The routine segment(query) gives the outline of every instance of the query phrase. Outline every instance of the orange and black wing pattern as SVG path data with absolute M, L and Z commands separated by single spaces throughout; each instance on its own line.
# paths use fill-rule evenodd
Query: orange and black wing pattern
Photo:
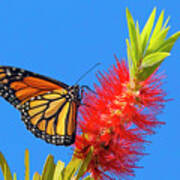
M 46 142 L 51 143 L 57 145 L 69 145 L 75 142 L 76 125 L 77 111 L 80 103 L 79 92 L 79 87 L 71 87 L 61 82 L 48 78 L 44 76 L 27 71 L 22 69 L 6 66 L 0 66 L 0 95 L 9 102 L 17 108 L 21 112 L 22 118 L 28 130 L 30 130 L 35 136 L 45 140 Z

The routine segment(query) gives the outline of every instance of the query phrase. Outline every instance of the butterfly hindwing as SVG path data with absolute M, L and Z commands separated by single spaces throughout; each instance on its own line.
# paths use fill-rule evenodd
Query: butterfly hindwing
M 65 84 L 60 82 L 37 74 L 17 68 L 10 67 L 0 66 L 0 95 L 22 112 L 22 118 L 28 130 L 29 130 L 37 137 L 44 139 L 46 142 L 58 145 L 69 145 L 75 142 L 76 124 L 77 110 L 80 101 L 78 93 L 80 92 L 78 87 L 73 87 L 71 88 Z
M 34 135 L 43 139 L 47 142 L 50 143 L 58 145 L 69 145 L 73 143 L 75 139 L 76 117 L 76 115 L 74 111 L 74 102 L 70 102 L 64 97 L 62 97 L 62 95 L 56 91 L 52 91 L 44 94 L 39 95 L 33 98 L 32 98 L 23 105 L 20 110 L 22 113 L 22 119 L 26 125 L 27 129 L 31 131 Z

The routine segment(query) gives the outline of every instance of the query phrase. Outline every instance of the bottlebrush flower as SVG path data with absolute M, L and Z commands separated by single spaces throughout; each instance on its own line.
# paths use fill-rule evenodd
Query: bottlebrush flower
M 88 106 L 81 106 L 80 110 L 81 114 L 81 119 L 79 122 L 81 131 L 76 139 L 75 157 L 80 158 L 83 163 L 87 162 L 80 171 L 76 177 L 80 177 L 87 172 L 90 172 L 95 179 L 113 179 L 107 175 L 106 172 L 115 174 L 120 178 L 134 175 L 134 168 L 137 168 L 136 163 L 143 154 L 144 146 L 146 142 L 146 136 L 150 134 L 154 133 L 154 128 L 164 123 L 157 120 L 156 117 L 162 110 L 164 104 L 167 100 L 164 99 L 166 94 L 161 88 L 163 76 L 157 74 L 157 70 L 166 57 L 168 57 L 175 42 L 180 35 L 179 31 L 167 39 L 166 36 L 169 29 L 167 25 L 168 20 L 163 24 L 164 12 L 162 11 L 153 29 L 156 11 L 156 7 L 152 12 L 146 24 L 140 34 L 139 23 L 134 21 L 133 18 L 128 9 L 126 9 L 127 22 L 129 33 L 129 39 L 126 38 L 128 63 L 128 68 L 124 60 L 120 62 L 115 56 L 117 63 L 108 70 L 108 72 L 101 73 L 99 72 L 97 76 L 99 81 L 99 85 L 95 84 L 95 94 L 87 92 L 82 102 Z
M 96 179 L 112 179 L 104 172 L 114 173 L 119 177 L 134 176 L 134 168 L 137 168 L 136 163 L 140 156 L 142 156 L 145 142 L 145 135 L 152 133 L 154 128 L 158 125 L 163 124 L 156 119 L 156 115 L 160 112 L 164 104 L 165 100 L 164 101 L 165 94 L 161 87 L 161 82 L 162 76 L 159 76 L 154 73 L 149 78 L 144 81 L 139 82 L 135 79 L 131 81 L 128 68 L 124 60 L 120 62 L 116 57 L 116 64 L 106 72 L 97 74 L 100 85 L 95 84 L 95 94 L 87 92 L 83 103 L 88 105 L 80 108 L 81 115 L 80 126 L 81 132 L 83 133 L 77 136 L 75 145 L 78 158 L 84 159 L 91 148 L 93 149 L 90 163 L 89 163 L 87 171 L 92 173 L 92 176 Z

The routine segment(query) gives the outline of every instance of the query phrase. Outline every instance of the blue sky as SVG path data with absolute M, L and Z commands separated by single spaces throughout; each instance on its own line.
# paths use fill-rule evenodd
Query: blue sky
M 56 0 L 51 1 L 43 0 L 33 0 L 29 1 L 17 0 L 0 1 L 0 65 L 9 65 L 26 69 L 57 79 L 72 86 L 78 78 L 93 65 L 100 61 L 102 65 L 97 68 L 99 70 L 105 70 L 115 62 L 112 54 L 116 54 L 119 58 L 126 58 L 126 47 L 125 40 L 128 36 L 128 33 L 126 21 L 125 8 L 129 8 L 134 18 L 139 20 L 141 29 L 155 5 L 157 8 L 157 15 L 161 10 L 165 9 L 165 17 L 171 16 L 170 24 L 171 28 L 169 34 L 179 31 L 180 25 L 179 1 L 175 0 L 149 0 L 145 1 L 139 0 L 134 1 L 130 0 L 114 0 L 110 1 L 106 0 L 91 1 L 73 0 L 64 1 Z M 172 50 L 171 54 L 161 66 L 161 70 L 166 72 L 166 77 L 164 87 L 168 94 L 168 98 L 174 98 L 174 100 L 167 103 L 163 113 L 158 117 L 160 121 L 165 121 L 166 125 L 156 130 L 157 134 L 150 137 L 152 144 L 146 145 L 146 152 L 150 154 L 144 157 L 139 161 L 138 165 L 145 168 L 135 170 L 136 175 L 135 180 L 167 180 L 171 179 L 176 180 L 180 179 L 179 168 L 180 156 L 179 113 L 180 103 L 179 99 L 180 81 L 179 82 L 180 73 L 178 65 L 180 60 L 180 53 L 178 49 L 180 42 L 179 40 Z M 29 132 L 26 129 L 20 118 L 20 113 L 1 98 L 0 101 L 1 123 L 0 136 L 0 150 L 5 156 L 13 172 L 17 172 L 18 179 L 23 179 L 24 175 L 24 152 L 27 147 L 30 152 L 31 177 L 36 170 L 41 173 L 44 161 L 48 154 L 54 155 L 56 161 L 59 159 L 67 163 L 71 157 L 72 151 L 71 147 L 63 147 L 50 145 L 36 138 Z M 91 72 L 80 82 L 93 88 L 93 82 L 97 82 L 94 72 Z

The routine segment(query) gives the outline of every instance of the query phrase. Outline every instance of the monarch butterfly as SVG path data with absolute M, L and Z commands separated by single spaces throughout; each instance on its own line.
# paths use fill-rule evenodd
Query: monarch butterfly
M 37 137 L 45 140 L 46 142 L 57 145 L 70 145 L 75 142 L 76 128 L 76 121 L 78 109 L 80 105 L 82 97 L 80 93 L 82 92 L 81 88 L 77 85 L 69 86 L 63 83 L 47 77 L 28 71 L 18 68 L 7 66 L 0 66 L 0 95 L 10 103 L 21 112 L 22 119 L 28 129 Z

